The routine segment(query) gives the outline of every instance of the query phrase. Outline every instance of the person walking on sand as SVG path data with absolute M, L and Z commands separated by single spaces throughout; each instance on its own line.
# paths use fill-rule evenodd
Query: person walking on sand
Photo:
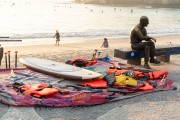
M 104 38 L 104 41 L 101 47 L 108 48 L 109 47 L 108 40 L 107 38 Z
M 156 54 L 155 47 L 155 45 L 156 39 L 153 37 L 148 36 L 145 27 L 147 27 L 149 23 L 149 20 L 147 16 L 141 16 L 140 19 L 140 23 L 137 25 L 132 29 L 130 37 L 131 41 L 131 46 L 132 50 L 143 51 L 144 51 L 145 55 L 144 62 L 145 60 L 144 66 L 145 68 L 150 69 L 150 67 L 148 63 L 149 61 L 149 56 L 150 58 L 150 63 L 160 64 L 160 61 L 159 61 L 154 58 Z
M 60 35 L 57 29 L 56 32 L 56 33 L 54 37 L 56 37 L 56 44 L 54 45 L 59 45 L 60 37 Z

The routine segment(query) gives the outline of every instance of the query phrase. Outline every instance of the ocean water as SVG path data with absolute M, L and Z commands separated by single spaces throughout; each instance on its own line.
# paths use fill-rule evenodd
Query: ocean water
M 0 42 L 3 46 L 10 45 L 17 45 L 36 44 L 53 43 L 55 40 L 54 35 L 56 30 L 59 30 L 61 37 L 61 42 L 76 42 L 84 40 L 96 40 L 95 38 L 103 38 L 105 37 L 110 38 L 117 37 L 119 38 L 124 37 L 128 37 L 132 28 L 137 24 L 138 24 L 140 16 L 145 15 L 149 17 L 150 23 L 147 28 L 148 34 L 157 36 L 159 35 L 180 34 L 180 9 L 170 8 L 153 8 L 149 6 L 126 7 L 108 6 L 102 5 L 80 4 L 75 3 L 74 0 L 0 0 L 0 36 L 9 36 L 9 39 L 20 39 L 24 41 L 20 43 L 4 42 Z

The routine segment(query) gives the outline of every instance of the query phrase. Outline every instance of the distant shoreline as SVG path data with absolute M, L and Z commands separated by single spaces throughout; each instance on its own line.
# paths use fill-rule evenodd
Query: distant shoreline
M 91 3 L 84 3 L 85 4 L 89 4 L 104 5 L 110 6 L 123 7 L 132 7 L 143 6 L 141 7 L 150 6 L 156 8 L 180 8 L 180 5 L 179 4 L 175 5 L 171 5 L 159 4 L 149 4 L 135 3 L 106 3 L 102 4 L 104 3 L 93 2 Z M 77 3 L 81 3 L 83 2 L 75 2 Z
M 47 40 L 49 41 L 44 41 L 37 39 L 33 40 L 37 42 L 30 42 L 29 40 L 29 42 L 25 40 L 22 40 L 22 42 L 7 42 L 3 44 L 1 41 L 0 44 L 2 47 L 18 47 L 16 46 L 20 47 L 33 46 L 40 46 L 53 45 L 53 47 L 55 43 L 55 39 L 51 38 L 53 39 Z M 62 40 L 60 42 L 61 45 L 76 44 L 80 44 L 89 43 L 93 42 L 92 43 L 96 42 L 95 43 L 100 41 L 101 42 L 100 45 L 103 41 L 103 37 L 99 38 L 83 38 L 80 40 L 77 39 L 77 38 L 74 40 L 63 40 L 63 37 Z M 149 34 L 149 36 L 153 36 L 153 37 L 157 38 L 158 42 L 159 40 L 158 40 L 159 38 L 162 43 L 163 42 L 165 38 L 167 40 L 165 41 L 171 42 L 175 39 L 179 39 L 180 38 L 180 34 L 164 35 L 157 35 Z M 129 39 L 130 40 L 129 36 L 123 36 L 121 37 L 118 36 L 114 37 L 107 37 L 110 42 L 111 40 L 118 43 L 121 42 L 125 42 L 125 40 L 128 44 L 130 42 Z M 169 39 L 170 38 L 172 39 Z M 128 40 L 128 43 L 127 41 Z

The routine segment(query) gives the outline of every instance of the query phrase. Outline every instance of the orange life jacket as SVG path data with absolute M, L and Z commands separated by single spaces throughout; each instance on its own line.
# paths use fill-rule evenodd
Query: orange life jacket
M 59 92 L 59 89 L 55 88 L 45 88 L 39 91 L 31 91 L 31 95 L 35 97 L 41 98 L 42 97 L 47 97 L 51 95 L 55 94 Z
M 108 86 L 107 81 L 100 79 L 102 80 L 96 80 L 88 82 L 83 83 L 82 85 L 86 87 L 89 86 L 93 88 L 108 88 Z
M 22 93 L 27 94 L 31 94 L 32 91 L 35 91 L 43 89 L 47 87 L 47 84 L 43 83 L 39 83 L 41 84 L 34 84 L 28 85 L 24 85 L 19 88 L 21 91 L 25 91 Z
M 145 86 L 140 87 L 139 90 L 144 90 L 142 91 L 150 90 L 154 90 L 153 86 L 152 86 L 147 82 L 145 82 Z

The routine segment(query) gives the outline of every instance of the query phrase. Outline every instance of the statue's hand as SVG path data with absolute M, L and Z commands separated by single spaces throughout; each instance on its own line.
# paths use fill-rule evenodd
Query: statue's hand
M 153 40 L 156 44 L 156 39 L 153 37 L 150 39 Z

